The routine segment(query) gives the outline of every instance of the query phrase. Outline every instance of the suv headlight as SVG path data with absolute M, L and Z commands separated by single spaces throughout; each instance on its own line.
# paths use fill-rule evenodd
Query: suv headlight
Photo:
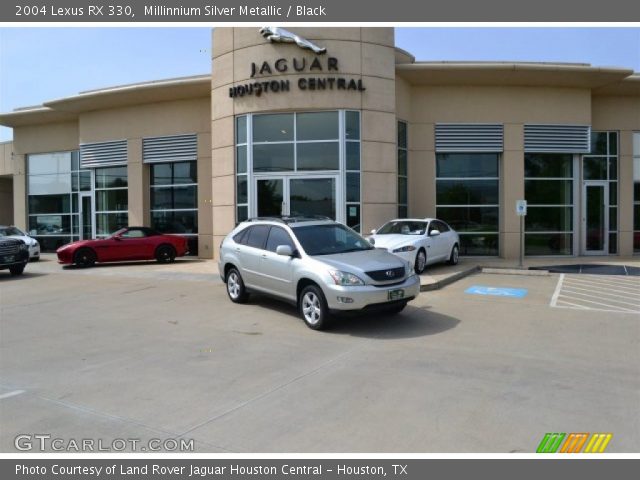
M 416 247 L 412 245 L 407 245 L 409 246 L 405 246 L 398 248 L 394 249 L 392 253 L 409 252 L 416 250 Z
M 330 270 L 329 273 L 333 279 L 336 285 L 347 286 L 359 286 L 364 285 L 364 281 L 360 278 L 352 273 L 334 270 Z

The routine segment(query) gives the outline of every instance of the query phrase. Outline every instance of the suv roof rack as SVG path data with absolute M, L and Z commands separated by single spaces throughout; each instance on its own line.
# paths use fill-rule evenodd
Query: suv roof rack
M 309 221 L 321 221 L 325 220 L 329 221 L 333 221 L 333 219 L 329 217 L 320 215 L 300 215 L 298 216 L 269 216 L 255 217 L 247 219 L 246 222 L 263 221 L 272 221 L 281 222 L 286 224 Z

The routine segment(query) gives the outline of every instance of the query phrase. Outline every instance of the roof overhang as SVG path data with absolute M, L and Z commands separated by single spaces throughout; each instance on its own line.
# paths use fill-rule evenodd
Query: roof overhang
M 72 121 L 77 119 L 77 115 L 73 113 L 58 111 L 45 107 L 35 107 L 16 110 L 10 113 L 0 114 L 0 125 L 8 127 L 19 127 L 23 126 L 65 122 Z
M 594 89 L 617 83 L 633 74 L 633 70 L 613 67 L 593 67 L 587 64 L 527 63 L 492 62 L 422 62 L 410 64 L 396 64 L 396 73 L 413 85 L 445 85 L 468 86 L 472 85 L 489 86 L 526 86 L 584 88 Z
M 104 89 L 82 92 L 76 96 L 45 102 L 44 106 L 60 111 L 79 113 L 96 110 L 159 102 L 211 96 L 211 75 L 196 76 L 119 86 Z
M 593 91 L 594 95 L 640 96 L 640 74 L 634 74 L 617 83 L 598 88 Z

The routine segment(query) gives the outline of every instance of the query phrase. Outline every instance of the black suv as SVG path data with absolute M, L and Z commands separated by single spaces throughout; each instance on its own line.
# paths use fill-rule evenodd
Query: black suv
M 9 269 L 12 275 L 19 275 L 23 273 L 25 267 L 29 260 L 29 250 L 27 245 L 22 240 L 13 238 L 4 237 L 0 237 L 0 270 Z

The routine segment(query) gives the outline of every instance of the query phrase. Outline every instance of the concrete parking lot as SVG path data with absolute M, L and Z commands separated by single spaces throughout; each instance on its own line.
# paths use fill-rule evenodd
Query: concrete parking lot
M 51 260 L 29 265 L 23 278 L 0 274 L 0 451 L 15 452 L 14 438 L 21 434 L 46 434 L 66 440 L 101 439 L 108 445 L 114 439 L 193 439 L 196 451 L 217 452 L 533 452 L 546 432 L 613 432 L 607 452 L 638 452 L 640 448 L 640 317 L 634 282 L 626 278 L 620 290 L 624 308 L 600 310 L 585 302 L 557 303 L 559 275 L 537 276 L 475 274 L 437 291 L 425 292 L 400 315 L 340 318 L 329 332 L 309 331 L 291 307 L 256 295 L 247 306 L 230 304 L 220 279 L 196 266 L 183 270 L 156 265 L 113 265 L 84 270 L 62 269 Z M 586 289 L 597 293 L 600 284 L 615 294 L 615 279 L 591 275 L 589 282 L 565 281 L 565 295 L 579 296 Z M 473 286 L 527 289 L 523 298 L 464 293 Z

